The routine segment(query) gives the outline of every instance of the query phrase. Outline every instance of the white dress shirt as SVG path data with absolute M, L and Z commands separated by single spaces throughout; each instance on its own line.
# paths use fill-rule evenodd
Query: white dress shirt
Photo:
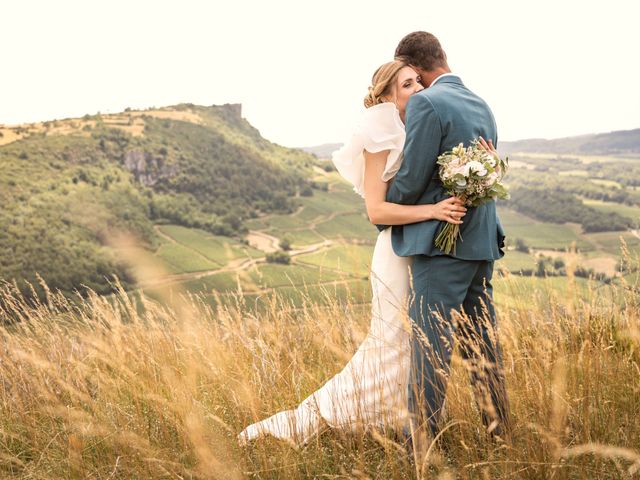
M 444 73 L 434 79 L 430 86 L 432 86 L 440 79 L 446 76 L 458 76 L 450 72 L 447 73 Z

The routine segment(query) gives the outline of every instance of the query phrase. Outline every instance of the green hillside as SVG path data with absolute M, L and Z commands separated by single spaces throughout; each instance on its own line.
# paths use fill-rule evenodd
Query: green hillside
M 0 127 L 0 198 L 3 206 L 0 215 L 0 278 L 20 281 L 20 287 L 28 293 L 25 280 L 37 286 L 37 274 L 50 286 L 69 294 L 85 285 L 101 293 L 111 291 L 106 275 L 117 274 L 128 287 L 135 281 L 133 274 L 112 247 L 118 233 L 132 234 L 147 250 L 156 251 L 161 242 L 153 227 L 154 223 L 168 223 L 200 229 L 219 236 L 241 238 L 246 231 L 245 220 L 266 213 L 289 213 L 295 210 L 299 193 L 311 190 L 308 180 L 314 158 L 309 154 L 275 145 L 262 138 L 257 130 L 242 118 L 239 104 L 205 107 L 187 104 L 177 106 L 109 115 L 86 115 L 80 119 L 68 119 L 11 127 Z
M 631 130 L 615 131 L 607 133 L 592 134 L 553 139 L 529 139 L 500 143 L 500 150 L 506 153 L 513 152 L 528 152 L 543 153 L 566 154 L 571 153 L 575 154 L 598 155 L 627 154 L 640 155 L 640 128 Z

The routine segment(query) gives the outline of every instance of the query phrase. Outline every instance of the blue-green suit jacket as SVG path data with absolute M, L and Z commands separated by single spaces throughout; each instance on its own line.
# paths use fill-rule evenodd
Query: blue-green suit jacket
M 387 201 L 400 204 L 433 204 L 450 197 L 445 191 L 439 177 L 437 157 L 462 142 L 467 147 L 474 138 L 481 136 L 497 145 L 497 129 L 494 117 L 486 102 L 466 88 L 458 76 L 451 75 L 440 78 L 434 85 L 411 96 L 406 109 L 406 139 L 403 153 L 404 159 L 387 192 Z M 504 231 L 497 214 L 495 200 L 477 207 L 469 207 L 460 229 L 462 239 L 458 238 L 455 255 L 452 251 L 450 256 L 466 260 L 495 260 L 504 256 Z M 392 246 L 398 256 L 424 255 L 429 256 L 444 255 L 443 251 L 434 245 L 435 239 L 446 223 L 436 219 L 411 224 L 392 227 Z M 377 225 L 381 231 L 386 225 Z

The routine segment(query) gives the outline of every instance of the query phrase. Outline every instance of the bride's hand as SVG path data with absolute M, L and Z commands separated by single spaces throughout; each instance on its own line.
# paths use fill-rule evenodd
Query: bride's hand
M 493 144 L 491 139 L 488 140 L 488 144 L 484 139 L 483 137 L 479 136 L 479 146 L 486 151 L 494 156 L 498 157 L 498 153 Z
M 462 218 L 466 213 L 467 209 L 464 205 L 464 202 L 459 198 L 454 196 L 441 201 L 435 204 L 430 205 L 431 209 L 431 219 L 435 219 L 447 222 L 453 224 L 462 224 Z

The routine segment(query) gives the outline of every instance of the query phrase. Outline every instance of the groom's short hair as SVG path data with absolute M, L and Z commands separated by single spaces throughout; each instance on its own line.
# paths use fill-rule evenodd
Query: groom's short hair
M 422 31 L 416 31 L 405 36 L 399 43 L 396 49 L 395 54 L 396 59 L 403 60 L 412 65 L 421 68 L 426 71 L 431 71 L 438 67 L 447 66 L 446 55 L 439 41 L 433 34 Z

